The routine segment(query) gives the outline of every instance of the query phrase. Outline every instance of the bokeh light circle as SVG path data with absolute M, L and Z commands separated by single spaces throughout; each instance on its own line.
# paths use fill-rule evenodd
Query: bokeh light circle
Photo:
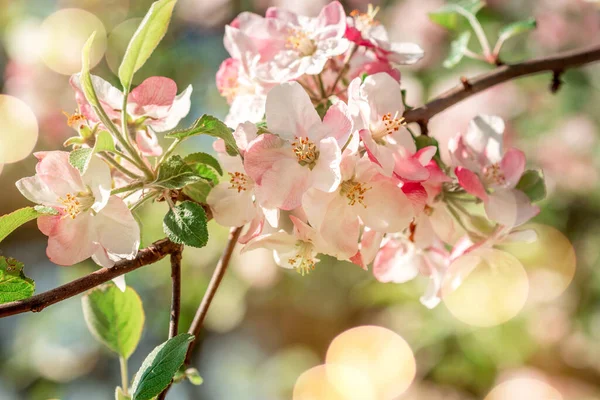
M 32 64 L 39 61 L 40 55 L 42 48 L 43 38 L 40 27 L 41 21 L 34 18 L 27 18 L 22 20 L 16 21 L 7 27 L 4 36 L 4 45 L 7 53 L 10 59 L 25 64 Z
M 377 396 L 373 384 L 365 374 L 353 368 L 343 365 L 327 364 L 312 368 L 304 372 L 296 381 L 293 391 L 293 400 L 381 400 Z
M 38 139 L 38 125 L 36 117 L 28 105 L 19 99 L 15 97 L 7 95 L 0 95 L 0 164 L 11 163 L 19 161 L 28 156 L 32 151 Z
M 531 223 L 523 226 L 519 230 L 532 229 L 537 233 L 537 240 L 532 243 L 519 242 L 503 244 L 502 249 L 514 255 L 523 265 L 528 275 L 530 283 L 530 299 L 537 302 L 545 302 L 553 300 L 562 294 L 567 288 L 573 279 L 576 269 L 576 256 L 574 248 L 568 239 L 557 229 L 547 225 Z
M 476 250 L 456 259 L 449 267 L 446 279 L 442 287 L 442 295 L 445 305 L 456 318 L 470 325 L 481 327 L 494 326 L 505 322 L 516 316 L 526 303 L 529 286 L 527 275 L 519 260 L 510 254 L 500 250 L 487 248 Z
M 54 71 L 67 76 L 81 71 L 81 51 L 86 41 L 95 30 L 96 34 L 90 53 L 90 67 L 95 66 L 102 58 L 107 46 L 106 31 L 102 22 L 92 13 L 80 9 L 73 8 L 59 10 L 46 18 L 43 22 L 41 28 L 43 43 L 41 57 L 45 65 Z
M 412 350 L 401 336 L 386 328 L 375 326 L 361 326 L 344 332 L 337 336 L 331 343 L 327 352 L 326 359 L 327 364 L 348 366 L 359 372 L 371 381 L 378 395 L 376 399 L 393 399 L 405 392 L 413 381 L 416 373 L 416 363 Z
M 486 396 L 484 400 L 563 400 L 562 396 L 555 388 L 544 382 L 536 379 L 526 378 L 518 378 L 509 380 L 498 385 Z

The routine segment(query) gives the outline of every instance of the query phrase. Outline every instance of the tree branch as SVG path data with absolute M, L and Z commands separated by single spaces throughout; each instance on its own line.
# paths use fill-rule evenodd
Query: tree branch
M 178 334 L 178 329 L 180 313 L 181 287 L 181 263 L 183 246 L 180 246 L 178 251 L 170 254 L 172 287 L 172 295 L 170 316 L 169 333 L 168 339 L 172 338 Z
M 471 96 L 498 84 L 524 76 L 544 72 L 561 73 L 567 69 L 595 62 L 600 60 L 600 44 L 587 48 L 558 54 L 553 56 L 545 57 L 510 65 L 502 65 L 487 73 L 468 79 L 469 86 L 462 83 L 444 93 L 421 107 L 409 110 L 404 113 L 404 117 L 407 123 L 414 122 L 425 124 L 435 115 Z
M 189 364 L 194 347 L 201 330 L 202 326 L 211 303 L 223 278 L 230 261 L 234 249 L 240 235 L 243 227 L 236 228 L 232 228 L 230 232 L 227 244 L 219 260 L 211 278 L 209 285 L 198 308 L 192 323 L 187 333 L 194 335 L 196 339 L 190 343 L 186 354 L 185 365 Z
M 136 258 L 132 260 L 125 260 L 118 262 L 112 268 L 102 268 L 90 274 L 58 287 L 23 300 L 0 304 L 0 318 L 29 311 L 38 312 L 51 305 L 72 297 L 79 294 L 119 276 L 135 270 L 143 266 L 155 263 L 165 257 L 166 255 L 175 253 L 179 251 L 181 247 L 167 239 L 163 239 L 154 243 L 148 247 L 139 251 Z

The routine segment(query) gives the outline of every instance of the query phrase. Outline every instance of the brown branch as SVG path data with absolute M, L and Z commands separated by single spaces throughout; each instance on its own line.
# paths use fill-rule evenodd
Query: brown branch
M 510 65 L 502 65 L 487 73 L 466 80 L 468 85 L 463 82 L 434 99 L 423 106 L 406 111 L 404 116 L 406 123 L 415 122 L 425 124 L 434 116 L 455 104 L 473 95 L 498 84 L 524 76 L 544 72 L 561 73 L 567 69 L 595 62 L 600 60 L 600 44 L 587 48 L 558 54 L 553 56 L 545 57 Z
M 211 303 L 223 278 L 231 258 L 234 249 L 242 230 L 242 227 L 232 228 L 230 232 L 227 244 L 219 260 L 209 283 L 208 287 L 198 308 L 192 323 L 187 333 L 194 335 L 196 339 L 190 343 L 186 355 L 185 365 L 189 364 L 194 347 L 201 330 L 202 326 Z
M 90 274 L 58 287 L 23 300 L 0 304 L 0 318 L 12 315 L 31 311 L 38 312 L 49 306 L 74 296 L 108 281 L 114 278 L 135 270 L 143 266 L 155 263 L 163 258 L 167 255 L 179 251 L 180 245 L 174 243 L 167 239 L 163 239 L 154 243 L 148 247 L 139 251 L 137 257 L 132 260 L 124 260 L 117 263 L 111 268 L 102 268 Z

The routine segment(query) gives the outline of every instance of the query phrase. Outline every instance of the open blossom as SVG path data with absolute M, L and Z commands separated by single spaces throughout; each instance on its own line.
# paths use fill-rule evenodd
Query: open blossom
M 379 11 L 379 7 L 374 7 L 370 4 L 366 13 L 361 13 L 357 10 L 353 11 L 347 19 L 347 27 L 345 35 L 350 40 L 360 46 L 364 46 L 373 50 L 378 58 L 396 64 L 413 64 L 420 60 L 424 55 L 423 49 L 416 44 L 412 43 L 390 42 L 386 28 L 374 19 Z
M 526 163 L 524 154 L 519 150 L 512 148 L 504 152 L 503 147 L 503 141 L 504 123 L 502 119 L 494 116 L 481 115 L 473 119 L 466 134 L 459 134 L 449 142 L 449 148 L 453 162 L 457 165 L 455 172 L 461 187 L 484 202 L 487 216 L 491 219 L 507 226 L 516 226 L 520 225 L 539 213 L 539 207 L 532 204 L 526 194 L 516 188 L 525 168 Z
M 293 235 L 284 231 L 280 231 L 259 236 L 253 239 L 244 246 L 242 252 L 248 251 L 259 248 L 265 248 L 273 250 L 276 263 L 280 266 L 285 268 L 294 269 L 303 275 L 312 271 L 319 260 L 316 256 L 320 253 L 329 254 L 329 249 L 316 230 L 295 216 L 290 215 L 293 225 Z
M 345 155 L 342 165 L 342 180 L 337 190 L 329 193 L 321 191 L 315 188 L 311 189 L 304 195 L 302 204 L 310 222 L 319 232 L 339 253 L 341 259 L 353 257 L 358 251 L 358 241 L 361 222 L 366 226 L 378 232 L 397 232 L 407 228 L 414 215 L 413 206 L 396 181 L 379 174 L 375 166 L 365 156 L 356 162 L 356 155 Z
M 322 121 L 303 88 L 296 82 L 280 84 L 270 91 L 267 98 L 266 117 L 270 133 L 261 134 L 249 145 L 244 158 L 244 166 L 247 174 L 257 184 L 256 191 L 257 199 L 264 207 L 291 210 L 301 205 L 302 196 L 309 188 L 314 187 L 325 192 L 331 192 L 337 189 L 341 181 L 340 163 L 341 159 L 341 148 L 347 141 L 352 131 L 352 123 L 347 113 L 346 104 L 339 102 L 330 108 Z
M 139 226 L 125 203 L 119 197 L 110 195 L 111 185 L 111 178 L 108 166 L 96 157 L 92 158 L 87 171 L 83 174 L 69 164 L 69 153 L 60 151 L 34 153 L 39 161 L 36 167 L 36 175 L 19 180 L 16 184 L 21 193 L 32 202 L 55 209 L 58 215 L 47 215 L 38 217 L 38 228 L 49 237 L 47 255 L 52 262 L 61 265 L 72 265 L 91 257 L 97 264 L 107 267 L 113 266 L 115 262 L 121 259 L 132 259 L 136 256 L 140 241 L 140 233 Z
M 363 143 L 372 161 L 381 167 L 382 173 L 388 176 L 394 175 L 402 180 L 411 181 L 423 181 L 429 178 L 430 173 L 426 166 L 435 154 L 436 150 L 435 146 L 429 146 L 417 151 L 416 146 L 411 134 L 405 127 L 403 115 L 404 109 L 401 88 L 398 82 L 387 73 L 378 73 L 365 78 L 364 82 L 357 78 L 351 82 L 349 89 L 349 101 L 348 105 Z
M 191 84 L 183 92 L 177 95 L 177 85 L 173 80 L 163 77 L 149 77 L 129 93 L 128 97 L 127 112 L 135 125 L 135 139 L 139 149 L 146 156 L 157 156 L 162 154 L 162 149 L 159 145 L 155 133 L 169 130 L 175 128 L 181 119 L 187 115 L 190 109 L 190 97 L 192 90 Z M 102 78 L 92 75 L 92 83 L 100 103 L 108 116 L 113 121 L 118 123 L 121 119 L 121 114 L 123 99 L 123 93 Z M 70 82 L 76 93 L 76 99 L 82 115 L 92 122 L 99 122 L 97 117 L 92 107 L 87 101 L 81 87 L 80 74 L 72 75 Z
M 274 82 L 284 82 L 295 79 L 304 74 L 316 75 L 322 72 L 327 61 L 331 58 L 342 54 L 348 49 L 349 43 L 344 37 L 345 29 L 345 13 L 340 3 L 336 1 L 326 5 L 316 19 L 297 15 L 293 12 L 273 7 L 268 9 L 265 18 L 251 13 L 242 13 L 226 28 L 225 45 L 232 57 L 236 58 L 249 53 L 260 56 L 260 62 L 257 68 L 264 79 Z

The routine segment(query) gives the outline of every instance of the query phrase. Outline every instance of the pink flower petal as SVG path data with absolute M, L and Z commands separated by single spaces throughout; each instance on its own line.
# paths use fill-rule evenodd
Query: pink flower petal
M 455 169 L 455 173 L 458 179 L 459 185 L 469 193 L 479 198 L 484 201 L 484 202 L 488 200 L 488 196 L 482 183 L 478 176 L 470 170 L 462 167 L 458 167 Z
M 85 212 L 78 215 L 73 219 L 69 217 L 61 218 L 57 221 L 54 227 L 50 232 L 46 253 L 49 259 L 56 264 L 60 265 L 69 266 L 83 261 L 91 256 L 95 250 L 95 245 L 94 243 L 97 239 L 93 225 L 92 217 L 90 213 Z
M 364 206 L 358 202 L 353 206 L 365 225 L 377 231 L 389 233 L 394 232 L 399 232 L 407 227 L 414 216 L 414 210 L 409 200 L 398 186 L 389 179 L 367 182 L 370 189 L 365 192 L 364 197 Z
M 117 196 L 111 196 L 107 204 L 93 219 L 93 223 L 97 238 L 97 242 L 105 249 L 111 258 L 118 258 L 133 259 L 137 254 L 140 242 L 140 229 L 138 224 L 124 201 Z
M 528 197 L 521 191 L 514 189 L 512 190 L 496 190 L 493 194 L 489 195 L 488 200 L 485 204 L 485 208 L 488 218 L 501 224 L 508 227 L 513 227 L 518 226 L 528 221 L 539 213 L 540 210 L 538 206 L 532 204 Z
M 526 163 L 525 154 L 521 151 L 517 149 L 511 148 L 504 155 L 501 162 L 500 167 L 503 173 L 506 180 L 506 187 L 513 188 L 517 185 L 522 175 L 525 170 Z
M 223 180 L 211 190 L 206 200 L 213 213 L 213 217 L 217 223 L 224 226 L 237 227 L 242 226 L 252 221 L 257 216 L 257 210 L 253 200 L 253 190 L 243 190 L 239 192 L 236 188 L 231 188 L 229 181 Z

